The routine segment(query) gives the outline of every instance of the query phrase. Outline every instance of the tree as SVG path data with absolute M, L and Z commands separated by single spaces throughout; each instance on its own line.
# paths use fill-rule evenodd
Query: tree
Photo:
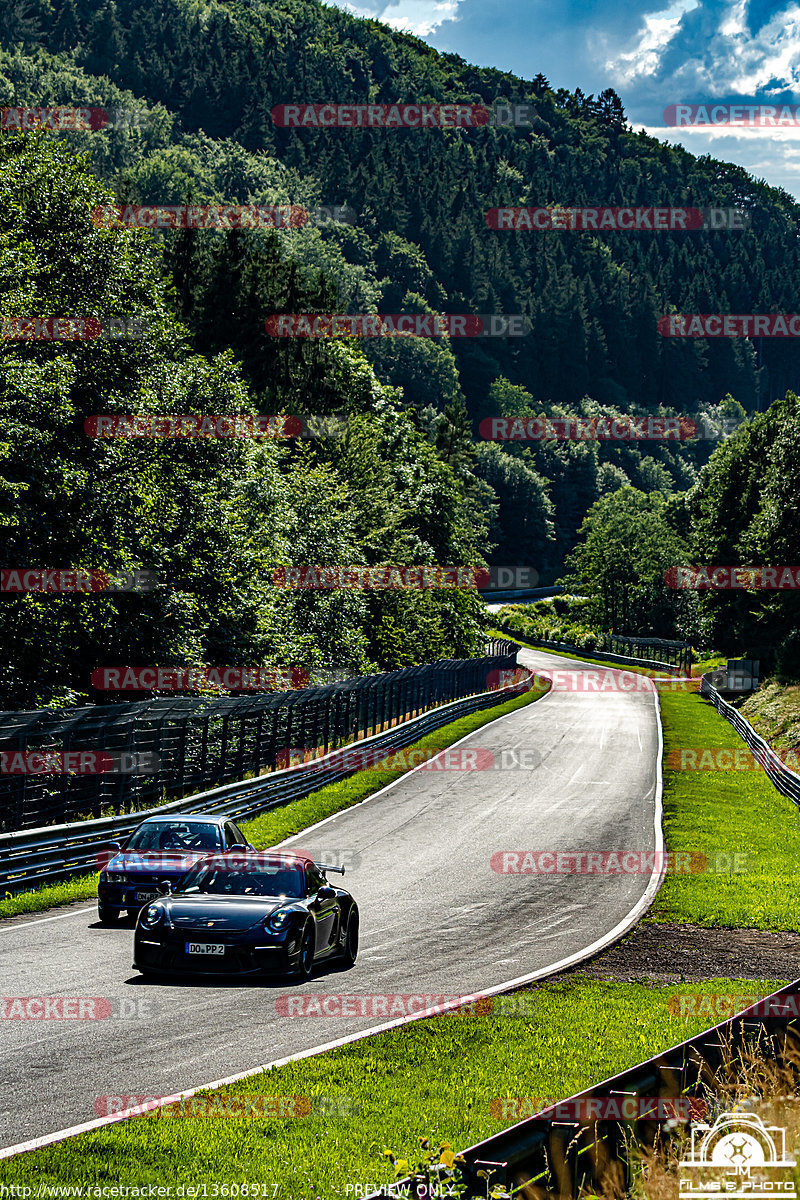
M 581 527 L 579 543 L 568 557 L 560 584 L 592 599 L 591 613 L 602 628 L 618 633 L 674 637 L 683 611 L 688 604 L 686 595 L 669 591 L 664 576 L 669 568 L 687 561 L 687 548 L 665 518 L 665 501 L 656 493 L 650 497 L 633 488 L 621 488 L 592 505 Z
M 63 0 L 61 7 L 50 34 L 49 43 L 56 52 L 71 50 L 82 41 L 82 29 L 75 0 Z

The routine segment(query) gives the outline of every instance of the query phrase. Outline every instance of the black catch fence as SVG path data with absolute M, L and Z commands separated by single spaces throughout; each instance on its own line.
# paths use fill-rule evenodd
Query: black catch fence
M 493 639 L 484 657 L 466 660 L 442 660 L 389 673 L 353 678 L 294 691 L 234 697 L 175 697 L 73 709 L 45 709 L 29 712 L 0 712 L 0 832 L 11 832 L 111 813 L 127 813 L 208 787 L 286 767 L 313 754 L 321 754 L 376 734 L 421 713 L 462 698 L 503 687 L 516 668 L 517 645 Z

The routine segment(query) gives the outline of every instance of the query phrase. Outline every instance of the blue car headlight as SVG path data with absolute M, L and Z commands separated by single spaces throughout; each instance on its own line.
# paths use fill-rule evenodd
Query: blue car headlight
M 102 877 L 106 883 L 126 883 L 127 879 L 125 873 L 121 871 L 105 871 Z
M 164 909 L 160 904 L 154 903 L 147 906 L 143 911 L 140 917 L 140 923 L 147 928 L 153 928 L 162 922 L 164 918 Z
M 271 932 L 279 932 L 286 928 L 291 915 L 290 911 L 286 909 L 278 909 L 269 914 L 264 920 L 263 924 L 266 929 Z

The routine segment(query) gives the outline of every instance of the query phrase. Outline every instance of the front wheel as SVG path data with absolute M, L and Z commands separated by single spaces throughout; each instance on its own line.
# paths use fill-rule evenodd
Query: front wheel
M 118 922 L 120 915 L 119 911 L 98 903 L 98 920 L 101 925 L 113 925 Z
M 358 913 L 353 909 L 350 913 L 347 926 L 344 948 L 342 955 L 343 962 L 348 966 L 354 965 L 357 958 L 359 938 L 359 922 Z
M 306 981 L 310 979 L 313 971 L 314 957 L 314 932 L 312 928 L 307 928 L 304 933 L 301 948 L 297 974 L 302 981 Z

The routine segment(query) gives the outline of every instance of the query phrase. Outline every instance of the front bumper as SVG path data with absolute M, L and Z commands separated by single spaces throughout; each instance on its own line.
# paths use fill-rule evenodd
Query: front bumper
M 182 930 L 137 930 L 134 939 L 134 968 L 142 972 L 170 975 L 250 976 L 283 974 L 298 968 L 301 948 L 294 941 L 266 944 L 263 933 L 260 938 L 209 937 Z M 224 944 L 224 955 L 198 955 L 186 953 L 187 942 Z
M 159 897 L 158 884 L 168 880 L 174 888 L 183 876 L 163 876 L 156 879 L 150 878 L 145 880 L 125 883 L 108 883 L 101 880 L 98 885 L 98 903 L 109 910 L 120 911 L 128 910 L 138 911 Z

